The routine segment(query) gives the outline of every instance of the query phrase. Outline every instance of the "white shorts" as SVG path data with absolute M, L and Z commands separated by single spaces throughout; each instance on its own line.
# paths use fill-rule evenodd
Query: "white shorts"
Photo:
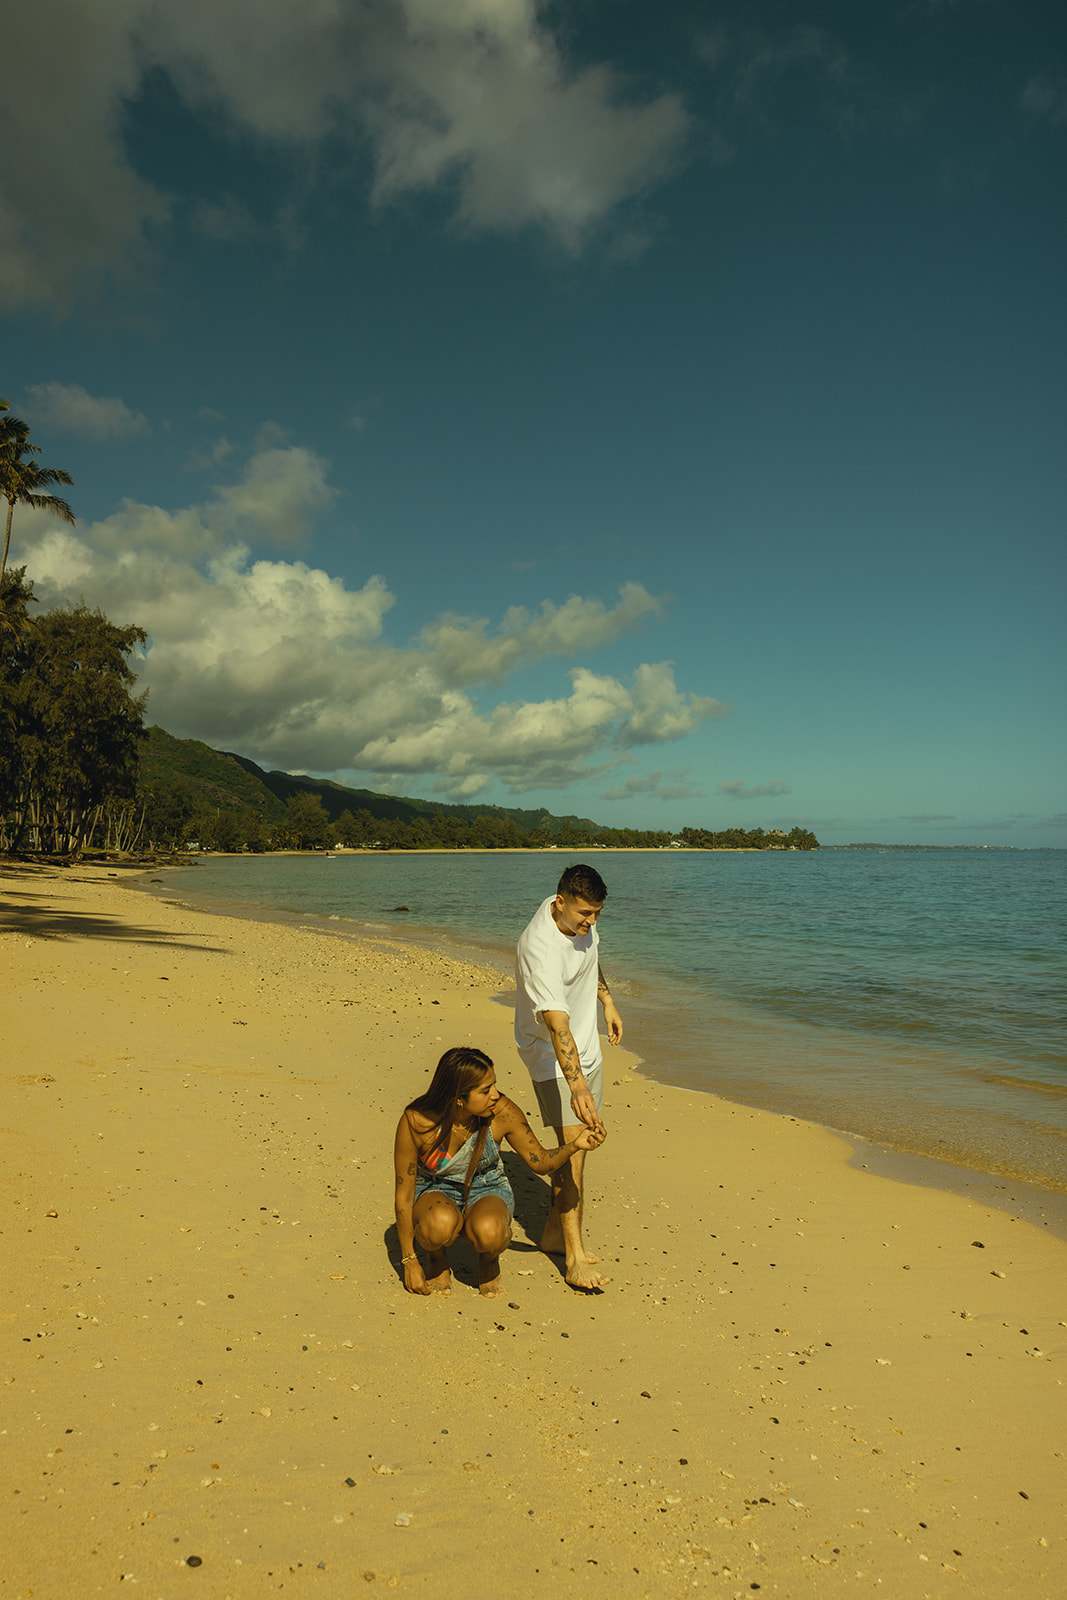
M 544 1127 L 552 1129 L 579 1125 L 570 1100 L 570 1091 L 565 1079 L 559 1076 L 544 1080 L 532 1080 L 532 1086 L 537 1099 Z M 603 1103 L 603 1065 L 599 1063 L 594 1066 L 583 1068 L 583 1074 L 599 1114 Z

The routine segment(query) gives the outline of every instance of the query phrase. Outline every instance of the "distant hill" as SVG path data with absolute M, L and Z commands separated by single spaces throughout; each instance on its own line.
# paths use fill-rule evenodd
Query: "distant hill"
M 511 820 L 523 835 L 545 828 L 552 835 L 569 829 L 591 835 L 600 831 L 598 823 L 574 816 L 557 817 L 544 809 L 509 808 L 488 804 L 454 804 L 409 797 L 386 795 L 365 789 L 353 789 L 329 780 L 263 769 L 248 758 L 235 753 L 218 751 L 197 740 L 176 738 L 158 726 L 152 726 L 141 756 L 140 786 L 155 790 L 178 782 L 191 787 L 197 800 L 212 809 L 240 811 L 252 806 L 270 825 L 282 821 L 288 799 L 303 792 L 317 797 L 333 822 L 347 810 L 353 814 L 363 809 L 378 819 L 411 822 L 441 814 L 469 822 L 484 815 Z
M 238 763 L 283 803 L 297 793 L 309 793 L 318 797 L 333 822 L 345 811 L 367 810 L 378 819 L 395 819 L 409 822 L 442 814 L 469 822 L 480 816 L 492 816 L 513 821 L 523 834 L 546 826 L 554 832 L 565 826 L 592 834 L 600 831 L 600 825 L 588 819 L 573 816 L 557 817 L 544 809 L 508 808 L 493 804 L 459 804 L 408 797 L 386 795 L 365 789 L 353 789 L 329 780 L 291 774 L 276 770 L 266 771 L 247 758 L 229 752 L 225 758 Z
M 347 787 L 332 780 L 265 770 L 245 756 L 213 749 L 199 740 L 179 739 L 154 725 L 142 750 L 138 786 L 144 796 L 142 836 L 154 846 L 166 848 L 195 838 L 209 848 L 264 850 L 277 843 L 322 849 L 339 839 L 348 845 L 395 848 L 516 848 L 552 845 L 579 852 L 587 844 L 606 847 L 787 850 L 820 848 L 814 834 L 796 827 L 791 831 L 682 829 L 676 834 L 661 830 L 614 829 L 575 815 L 557 816 L 544 809 L 509 808 L 486 803 L 458 804 Z M 301 797 L 314 797 L 322 807 L 308 806 L 290 805 Z
M 158 726 L 151 726 L 140 756 L 139 788 L 158 791 L 179 782 L 191 788 L 197 800 L 204 805 L 225 810 L 241 810 L 249 806 L 260 812 L 268 823 L 277 823 L 284 817 L 285 805 L 262 780 L 262 776 L 252 763 L 245 764 L 239 758 L 216 750 L 197 740 L 176 738 Z

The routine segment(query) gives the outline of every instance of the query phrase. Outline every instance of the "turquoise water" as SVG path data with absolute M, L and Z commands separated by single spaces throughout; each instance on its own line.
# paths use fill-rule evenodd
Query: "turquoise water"
M 1067 1190 L 1067 1041 L 1064 1030 L 1067 929 L 1067 851 L 876 851 L 772 852 L 596 852 L 592 857 L 610 888 L 601 926 L 601 955 L 627 1024 L 627 1042 L 654 1077 L 803 1116 L 900 1148 Z M 332 920 L 338 931 L 393 933 L 473 948 L 508 969 L 515 938 L 569 859 L 561 853 L 369 854 L 211 858 L 166 883 L 182 896 Z

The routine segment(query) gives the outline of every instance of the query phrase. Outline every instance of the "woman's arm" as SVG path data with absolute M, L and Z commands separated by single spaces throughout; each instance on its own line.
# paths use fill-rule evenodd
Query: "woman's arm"
M 406 1111 L 401 1117 L 397 1127 L 394 1149 L 395 1181 L 395 1218 L 401 1254 L 405 1288 L 414 1293 L 427 1294 L 431 1292 L 415 1250 L 414 1226 L 412 1217 L 419 1150 Z
M 511 1101 L 503 1097 L 497 1106 L 492 1126 L 495 1138 L 504 1137 L 533 1171 L 543 1174 L 555 1172 L 564 1165 L 576 1151 L 596 1149 L 607 1136 L 602 1127 L 598 1129 L 582 1128 L 576 1138 L 564 1146 L 551 1151 L 542 1146 L 534 1134 L 524 1113 Z

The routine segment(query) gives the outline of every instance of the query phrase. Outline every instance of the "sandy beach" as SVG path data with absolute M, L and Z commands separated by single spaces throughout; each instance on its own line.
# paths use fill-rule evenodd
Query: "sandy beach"
M 392 1137 L 397 1117 L 448 1045 L 472 1042 L 495 1057 L 501 1087 L 529 1112 L 533 1104 L 494 971 L 398 939 L 359 943 L 308 924 L 242 920 L 131 892 L 131 874 L 107 868 L 0 865 L 3 1122 L 2 1596 L 55 1600 L 112 1593 L 121 1582 L 143 1597 L 249 1600 L 278 1592 L 340 1600 L 390 1589 L 426 1596 L 762 1596 L 1019 1597 L 1059 1600 L 1066 1594 L 1067 1244 L 1029 1222 L 961 1197 L 854 1169 L 846 1141 L 815 1125 L 646 1081 L 622 1050 L 607 1059 L 607 1145 L 588 1161 L 588 1238 L 614 1279 L 603 1295 L 576 1294 L 537 1248 L 548 1187 L 508 1157 L 518 1210 L 502 1300 L 478 1296 L 472 1254 L 455 1250 L 453 1295 L 419 1300 L 402 1292 L 392 1214 Z

